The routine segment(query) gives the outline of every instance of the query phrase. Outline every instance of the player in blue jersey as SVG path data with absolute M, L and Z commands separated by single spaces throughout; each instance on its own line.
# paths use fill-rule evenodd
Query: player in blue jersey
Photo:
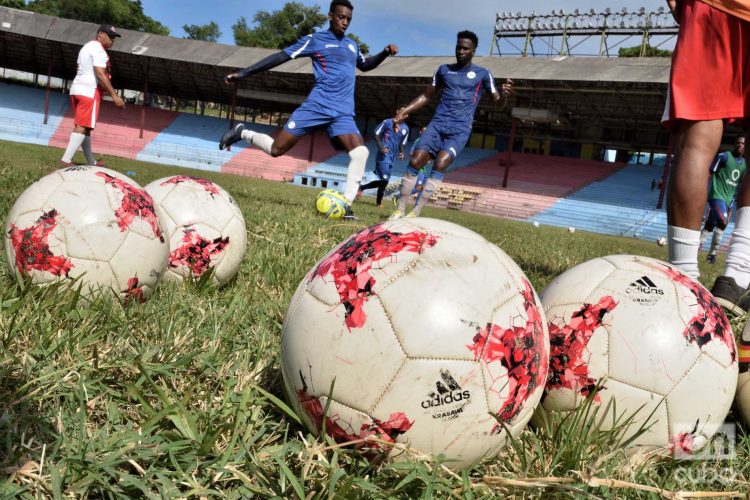
M 391 169 L 396 158 L 402 161 L 405 157 L 404 149 L 409 137 L 409 127 L 404 123 L 400 123 L 393 119 L 386 119 L 379 124 L 375 130 L 375 138 L 378 148 L 376 159 L 375 173 L 379 179 L 359 187 L 360 194 L 363 190 L 377 188 L 376 201 L 377 205 L 382 209 L 382 200 L 391 175 Z
M 445 64 L 440 66 L 434 74 L 432 84 L 408 105 L 398 110 L 395 119 L 402 120 L 412 112 L 422 108 L 440 91 L 443 91 L 432 119 L 421 138 L 415 152 L 411 157 L 409 167 L 402 179 L 398 207 L 390 219 L 396 219 L 404 216 L 408 196 L 416 184 L 419 170 L 434 158 L 434 164 L 431 172 L 425 183 L 423 191 L 413 209 L 408 216 L 417 217 L 432 195 L 438 188 L 448 167 L 465 146 L 471 133 L 474 114 L 484 90 L 491 94 L 494 103 L 510 94 L 511 84 L 510 79 L 503 84 L 501 92 L 497 90 L 492 74 L 486 69 L 472 63 L 478 43 L 477 35 L 469 31 L 458 32 L 455 52 L 457 64 Z
M 314 87 L 307 99 L 292 115 L 275 139 L 267 135 L 252 131 L 240 123 L 223 135 L 218 148 L 223 149 L 243 139 L 274 157 L 285 154 L 307 133 L 325 127 L 329 136 L 350 155 L 350 160 L 344 195 L 347 205 L 345 218 L 356 219 L 350 206 L 358 191 L 369 153 L 354 120 L 355 67 L 365 72 L 374 69 L 389 56 L 397 55 L 398 46 L 390 44 L 377 55 L 365 57 L 361 54 L 358 45 L 345 34 L 352 18 L 353 5 L 348 0 L 332 0 L 328 13 L 329 29 L 305 36 L 289 47 L 258 62 L 241 71 L 227 75 L 224 82 L 229 83 L 275 67 L 291 59 L 309 56 L 312 60 L 315 82 Z

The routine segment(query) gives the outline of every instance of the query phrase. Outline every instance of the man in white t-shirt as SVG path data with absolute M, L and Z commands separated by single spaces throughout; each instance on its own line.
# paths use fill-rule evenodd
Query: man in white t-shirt
M 95 159 L 92 152 L 90 133 L 95 127 L 101 105 L 102 93 L 107 92 L 112 98 L 115 105 L 120 108 L 124 108 L 124 101 L 116 92 L 110 81 L 110 62 L 106 50 L 113 45 L 114 39 L 121 36 L 114 27 L 108 24 L 101 24 L 97 31 L 96 38 L 83 46 L 79 53 L 77 63 L 77 74 L 71 85 L 70 93 L 75 127 L 60 163 L 65 167 L 73 165 L 72 158 L 80 146 L 84 153 L 88 165 L 101 165 Z

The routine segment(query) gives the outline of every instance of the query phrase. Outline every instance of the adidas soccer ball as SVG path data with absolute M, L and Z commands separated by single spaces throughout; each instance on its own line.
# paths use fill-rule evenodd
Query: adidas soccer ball
M 735 391 L 738 369 L 734 339 L 729 322 L 721 308 L 702 286 L 667 263 L 645 257 L 615 255 L 592 260 L 572 268 L 554 280 L 541 295 L 549 328 L 551 348 L 550 375 L 539 411 L 562 412 L 574 410 L 590 394 L 599 409 L 608 409 L 610 418 L 602 419 L 604 429 L 610 428 L 613 417 L 623 424 L 628 418 L 633 421 L 623 434 L 629 437 L 642 425 L 651 425 L 633 444 L 670 449 L 677 454 L 689 453 L 704 446 L 722 423 L 730 408 Z
M 142 300 L 152 291 L 165 268 L 168 248 L 150 196 L 133 180 L 115 171 L 91 166 L 77 166 L 58 170 L 40 179 L 23 192 L 10 211 L 4 234 L 4 245 L 9 265 L 16 275 L 29 277 L 32 283 L 42 285 L 61 280 L 78 278 L 82 292 L 87 297 L 102 291 L 111 291 L 125 299 Z
M 426 454 L 444 454 L 456 467 L 465 466 L 485 456 L 494 455 L 509 439 L 502 422 L 515 436 L 525 427 L 541 397 L 548 366 L 548 336 L 538 297 L 522 271 L 503 251 L 472 231 L 451 223 L 425 218 L 415 218 L 383 223 L 360 231 L 323 258 L 302 281 L 287 310 L 282 335 L 282 364 L 286 390 L 294 409 L 313 433 L 319 433 L 325 420 L 325 432 L 341 443 L 373 436 L 378 440 L 355 445 L 369 458 L 398 454 L 404 448 L 392 446 L 396 442 Z
M 660 236 L 656 241 L 659 246 L 666 246 L 667 244 L 667 240 L 664 236 Z
M 332 189 L 325 189 L 319 193 L 316 199 L 316 207 L 318 212 L 330 219 L 339 219 L 344 216 L 346 209 L 346 201 L 342 194 Z
M 238 271 L 245 254 L 247 242 L 246 227 L 243 215 L 233 198 L 223 189 L 213 182 L 199 177 L 177 175 L 156 180 L 146 186 L 146 190 L 153 198 L 169 242 L 170 249 L 167 270 L 164 277 L 166 281 L 178 283 L 189 277 L 197 279 L 209 270 L 213 270 L 212 281 L 219 286 L 226 284 Z

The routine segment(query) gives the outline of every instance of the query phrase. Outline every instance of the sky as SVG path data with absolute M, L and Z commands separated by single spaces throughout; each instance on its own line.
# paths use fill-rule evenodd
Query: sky
M 643 6 L 650 11 L 666 5 L 666 0 L 567 0 L 563 1 L 537 0 L 472 0 L 465 2 L 454 0 L 351 0 L 355 8 L 349 31 L 355 34 L 375 52 L 392 42 L 399 46 L 401 55 L 445 56 L 453 54 L 456 32 L 465 29 L 473 30 L 479 37 L 478 55 L 488 55 L 497 11 L 548 13 L 561 7 L 567 10 L 595 8 L 601 12 L 606 6 L 617 12 L 626 6 L 631 12 Z M 185 37 L 182 25 L 200 25 L 215 21 L 219 26 L 222 33 L 221 43 L 233 45 L 232 26 L 240 16 L 245 16 L 249 24 L 257 10 L 273 11 L 280 9 L 285 2 L 280 0 L 142 0 L 144 13 L 170 28 L 172 37 Z M 320 5 L 322 12 L 327 12 L 330 1 L 319 1 L 301 0 L 304 5 Z

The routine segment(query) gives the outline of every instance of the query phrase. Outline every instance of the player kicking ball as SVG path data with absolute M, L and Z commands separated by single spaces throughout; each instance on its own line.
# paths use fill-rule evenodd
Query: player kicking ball
M 361 54 L 357 43 L 344 34 L 352 20 L 353 5 L 347 0 L 333 0 L 330 5 L 328 17 L 330 23 L 328 30 L 307 35 L 282 51 L 272 55 L 241 71 L 227 75 L 224 80 L 229 83 L 275 67 L 291 59 L 309 56 L 312 60 L 315 82 L 314 88 L 303 104 L 295 110 L 275 139 L 265 134 L 252 131 L 240 123 L 223 135 L 218 146 L 222 150 L 243 139 L 273 157 L 281 156 L 294 146 L 303 136 L 318 129 L 325 128 L 334 144 L 346 150 L 350 157 L 344 195 L 347 205 L 344 219 L 356 219 L 351 206 L 356 196 L 364 173 L 369 152 L 355 123 L 354 102 L 355 68 L 364 71 L 372 70 L 382 63 L 386 58 L 397 54 L 398 46 L 391 44 L 377 55 L 365 57 Z
M 478 42 L 477 35 L 470 31 L 462 31 L 457 34 L 455 53 L 457 64 L 445 64 L 440 66 L 434 74 L 432 84 L 408 105 L 398 110 L 394 120 L 402 121 L 411 113 L 425 106 L 438 91 L 442 91 L 439 102 L 432 120 L 420 138 L 401 183 L 397 210 L 391 215 L 390 220 L 395 220 L 404 216 L 409 195 L 416 185 L 420 170 L 433 158 L 434 162 L 432 170 L 414 207 L 407 217 L 417 217 L 441 183 L 447 170 L 466 144 L 470 136 L 475 112 L 484 91 L 489 92 L 495 103 L 510 94 L 512 82 L 508 80 L 502 86 L 502 95 L 496 88 L 494 78 L 488 69 L 472 64 Z

